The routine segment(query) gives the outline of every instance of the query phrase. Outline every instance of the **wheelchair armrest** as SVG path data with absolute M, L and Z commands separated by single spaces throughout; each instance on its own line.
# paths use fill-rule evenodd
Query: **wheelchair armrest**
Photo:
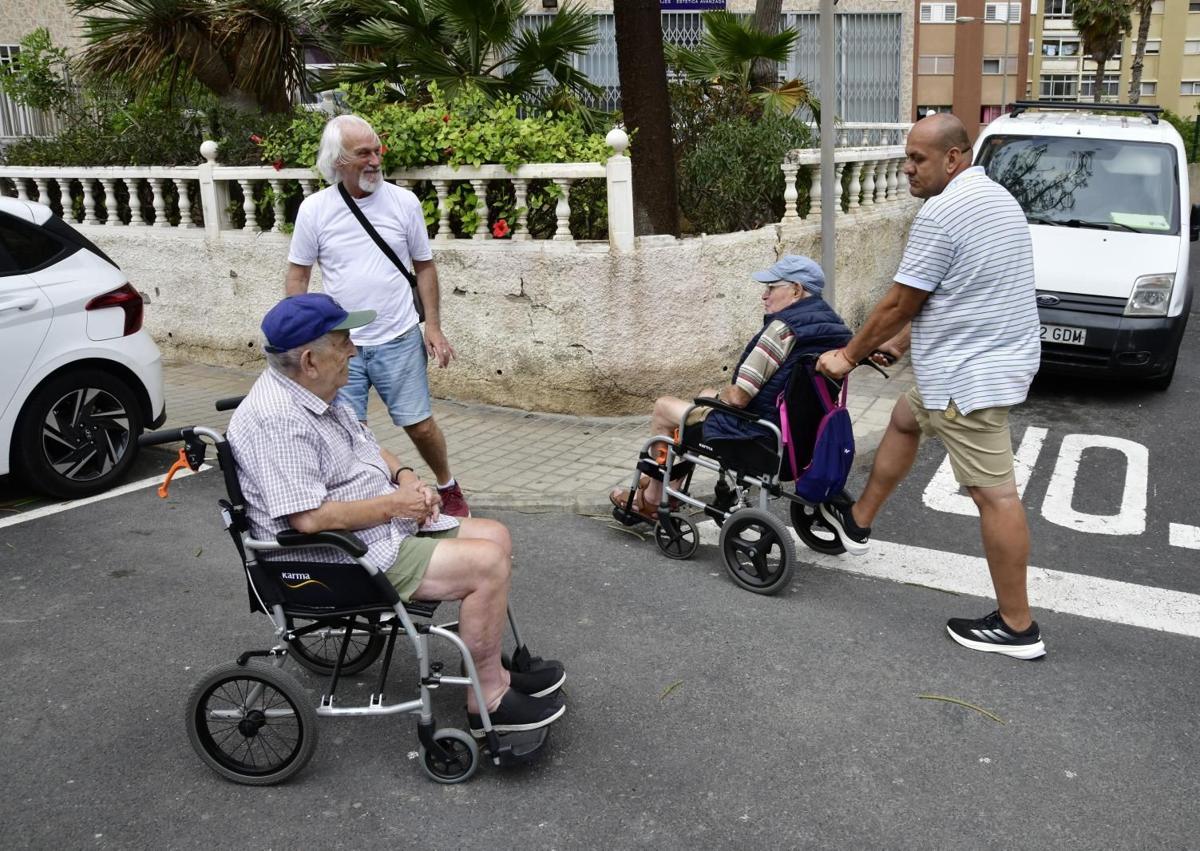
M 698 397 L 693 400 L 694 405 L 709 407 L 715 410 L 730 414 L 741 419 L 751 422 L 758 422 L 762 417 L 749 413 L 745 410 L 728 405 L 713 398 L 707 397 Z
M 340 530 L 327 530 L 319 532 L 305 534 L 291 528 L 278 533 L 275 540 L 281 547 L 288 548 L 322 545 L 335 547 L 354 557 L 363 557 L 368 551 L 367 546 L 352 532 Z

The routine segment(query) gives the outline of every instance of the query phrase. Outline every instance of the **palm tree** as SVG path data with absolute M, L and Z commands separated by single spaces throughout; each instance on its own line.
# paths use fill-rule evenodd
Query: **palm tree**
M 797 78 L 778 86 L 752 87 L 752 72 L 757 61 L 762 60 L 774 63 L 785 62 L 799 33 L 789 27 L 778 33 L 760 31 L 751 23 L 744 23 L 734 14 L 722 10 L 703 14 L 704 33 L 698 46 L 694 50 L 674 45 L 665 45 L 667 61 L 688 79 L 725 86 L 730 85 L 753 91 L 754 97 L 766 107 L 789 113 L 801 106 L 808 106 L 816 112 L 816 103 L 806 83 Z
M 1105 64 L 1114 56 L 1119 56 L 1125 34 L 1131 27 L 1129 0 L 1075 0 L 1072 9 L 1073 24 L 1081 36 L 1083 53 L 1091 58 L 1097 65 L 1093 87 L 1093 98 L 1095 103 L 1100 103 Z
M 763 33 L 773 34 L 778 32 L 782 13 L 782 0 L 756 0 L 753 21 L 754 28 Z M 754 60 L 750 80 L 753 87 L 763 89 L 769 88 L 776 83 L 777 63 L 764 58 Z
M 286 112 L 291 106 L 291 95 L 303 81 L 305 33 L 310 26 L 312 4 L 303 0 L 70 0 L 73 10 L 83 18 L 85 47 L 80 64 L 84 71 L 99 79 L 122 78 L 140 93 L 165 80 L 174 88 L 180 84 L 199 83 L 227 104 L 271 112 Z
M 596 40 L 593 16 L 578 6 L 566 5 L 539 27 L 522 26 L 525 0 L 327 0 L 321 7 L 323 43 L 340 64 L 322 75 L 314 87 L 325 90 L 343 83 L 387 81 L 401 87 L 415 80 L 419 84 L 434 83 L 451 97 L 461 88 L 472 87 L 492 96 L 507 94 L 544 103 L 577 104 L 599 92 L 571 62 L 572 55 L 586 51 Z
M 1145 49 L 1148 35 L 1153 0 L 1131 0 L 1134 9 L 1139 16 L 1139 25 L 1137 34 L 1135 52 L 1131 67 L 1131 77 L 1129 87 L 1129 104 L 1138 104 L 1140 100 L 1140 93 L 1144 62 Z

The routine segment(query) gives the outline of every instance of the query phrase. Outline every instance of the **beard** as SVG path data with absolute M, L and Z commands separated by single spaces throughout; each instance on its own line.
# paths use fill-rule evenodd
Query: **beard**
M 359 189 L 369 194 L 375 192 L 382 184 L 382 171 L 363 171 L 360 175 L 358 181 Z

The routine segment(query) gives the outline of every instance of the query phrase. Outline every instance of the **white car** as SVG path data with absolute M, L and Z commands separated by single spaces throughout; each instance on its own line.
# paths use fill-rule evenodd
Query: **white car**
M 137 454 L 137 437 L 144 428 L 156 428 L 165 418 L 161 355 L 152 338 L 142 329 L 143 299 L 119 268 L 97 247 L 42 204 L 0 196 L 0 476 L 13 471 L 39 491 L 60 498 L 78 498 L 104 491 L 122 477 Z

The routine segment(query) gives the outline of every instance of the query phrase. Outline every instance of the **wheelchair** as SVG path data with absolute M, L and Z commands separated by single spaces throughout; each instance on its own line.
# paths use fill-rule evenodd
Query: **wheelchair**
M 138 441 L 143 446 L 183 441 L 184 445 L 158 492 L 164 498 L 172 476 L 185 467 L 198 472 L 210 446 L 214 449 L 228 496 L 219 501 L 221 516 L 242 563 L 251 611 L 264 613 L 272 623 L 275 640 L 271 648 L 245 651 L 236 660 L 213 668 L 194 686 L 188 698 L 185 718 L 188 738 L 201 760 L 221 777 L 246 785 L 271 785 L 285 781 L 305 767 L 317 749 L 317 718 L 416 714 L 420 766 L 433 781 L 445 784 L 461 783 L 472 776 L 485 756 L 496 766 L 529 763 L 547 743 L 549 727 L 500 735 L 493 729 L 472 655 L 457 633 L 457 622 L 432 623 L 439 602 L 402 601 L 384 574 L 363 559 L 368 549 L 352 532 L 332 531 L 304 534 L 289 529 L 272 540 L 252 539 L 232 451 L 221 432 L 200 425 L 143 434 Z M 483 729 L 483 750 L 469 732 L 436 724 L 430 693 L 439 686 L 459 686 L 474 690 Z M 416 696 L 397 702 L 385 701 L 385 689 L 398 637 L 404 636 L 416 656 Z M 377 687 L 364 705 L 343 705 L 335 693 L 340 680 L 370 667 L 382 655 Z M 341 550 L 358 564 L 260 559 L 261 553 L 282 554 L 311 546 Z M 527 671 L 539 662 L 523 642 L 510 606 L 508 618 L 515 649 L 503 659 L 512 670 Z M 458 676 L 445 674 L 443 663 L 430 660 L 430 636 L 436 636 L 456 648 L 463 662 Z M 289 659 L 326 681 L 316 706 L 299 680 L 283 667 Z M 217 401 L 217 410 L 234 409 L 242 397 Z
M 795 544 L 787 526 L 769 510 L 772 499 L 787 499 L 792 529 L 805 545 L 818 553 L 836 555 L 846 552 L 838 536 L 821 516 L 818 504 L 809 503 L 784 486 L 809 464 L 824 411 L 816 382 L 824 381 L 830 398 L 837 399 L 844 385 L 815 372 L 816 357 L 804 356 L 794 368 L 783 394 L 791 412 L 786 435 L 777 424 L 711 398 L 695 398 L 672 435 L 654 435 L 642 447 L 624 506 L 613 506 L 612 517 L 627 527 L 645 521 L 633 508 L 635 495 L 643 474 L 664 482 L 653 529 L 655 543 L 662 554 L 673 559 L 690 559 L 699 549 L 699 529 L 682 508 L 697 509 L 720 526 L 718 546 L 730 580 L 751 593 L 774 595 L 790 584 L 797 560 Z M 735 439 L 704 440 L 701 422 L 687 424 L 693 412 L 701 406 L 721 411 L 764 430 L 767 436 Z M 707 502 L 689 493 L 696 467 L 717 473 L 712 499 Z M 848 504 L 853 500 L 843 489 L 830 500 Z M 888 375 L 868 358 L 860 362 Z M 794 465 L 787 448 L 795 450 Z

